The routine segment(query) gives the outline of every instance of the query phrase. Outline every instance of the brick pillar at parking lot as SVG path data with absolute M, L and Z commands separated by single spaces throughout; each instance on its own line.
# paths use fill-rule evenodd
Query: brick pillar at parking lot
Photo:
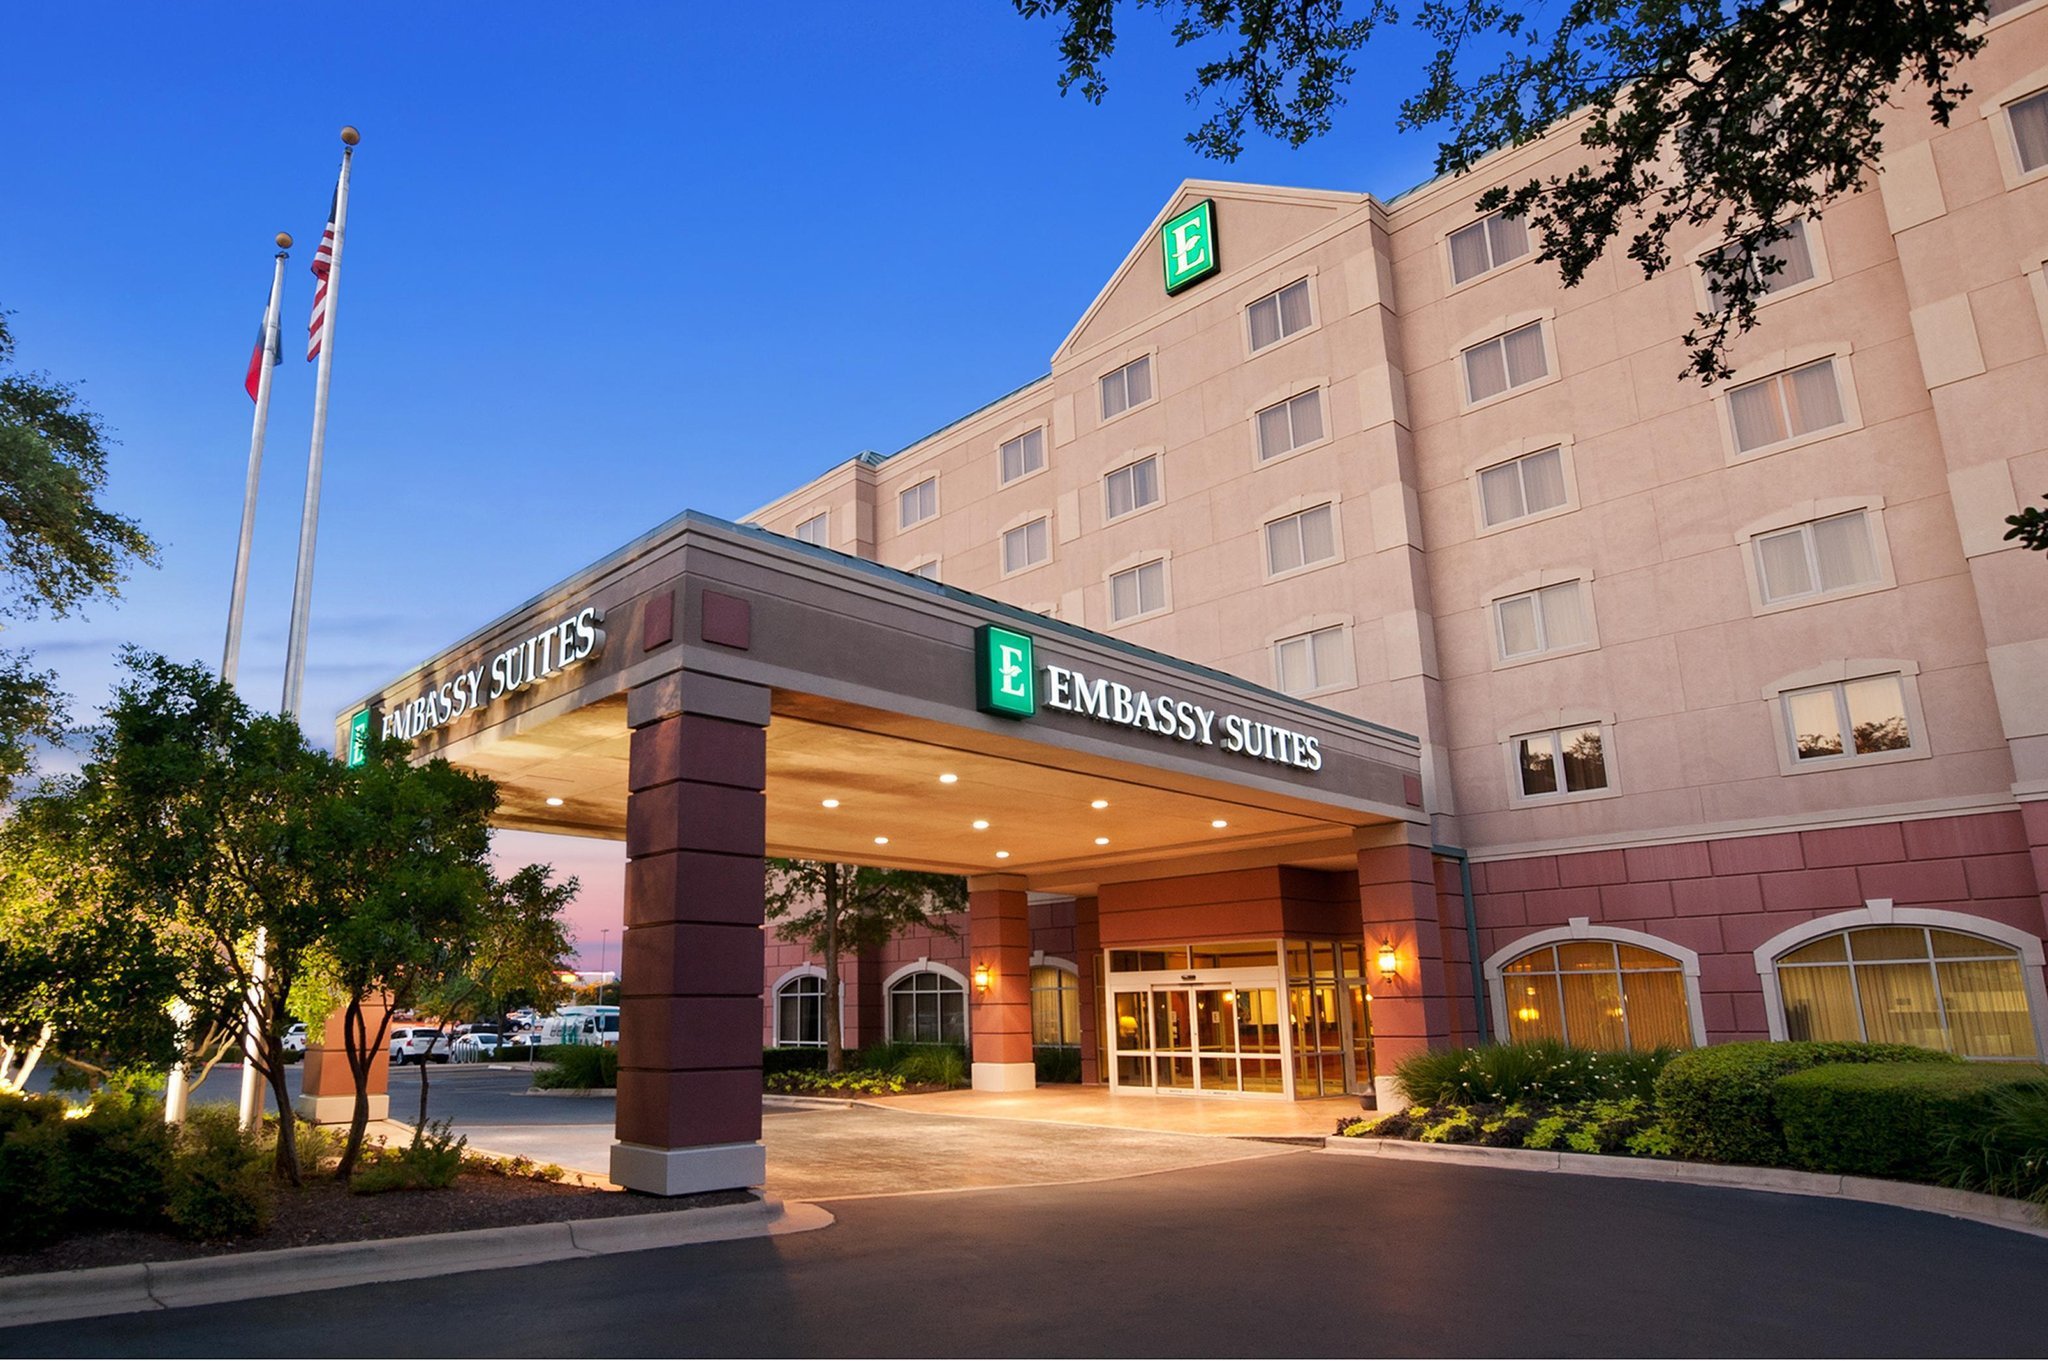
M 1377 1071 L 1383 1074 L 1407 1056 L 1450 1043 L 1450 1013 L 1431 847 L 1426 829 L 1407 824 L 1390 824 L 1360 829 L 1355 833 L 1365 960 L 1370 971 L 1371 1017 Z M 1382 946 L 1392 946 L 1396 966 L 1392 977 L 1381 977 L 1377 965 Z
M 330 1015 L 320 1036 L 310 1033 L 303 1063 L 300 1094 L 293 1100 L 294 1111 L 303 1119 L 316 1124 L 348 1124 L 353 1116 L 355 1087 L 347 1059 L 343 1031 L 345 1008 Z M 388 1118 L 389 1041 L 375 1044 L 368 1076 L 369 1118 L 374 1121 Z M 363 1006 L 363 1020 L 372 1043 L 376 1040 L 387 1009 L 381 1001 L 371 1001 Z
M 1033 1056 L 1030 981 L 1031 940 L 1028 895 L 1023 877 L 992 875 L 969 878 L 969 961 L 971 994 L 972 1082 L 974 1090 L 997 1091 L 1028 1090 L 1036 1086 Z M 985 991 L 972 983 L 985 968 L 989 984 Z
M 611 1179 L 631 1189 L 669 1196 L 756 1186 L 765 1181 L 765 1152 L 761 1142 L 761 1003 L 767 689 L 684 671 L 639 687 L 629 694 L 628 720 L 632 730 L 628 779 L 626 888 L 616 1141 L 611 1154 Z

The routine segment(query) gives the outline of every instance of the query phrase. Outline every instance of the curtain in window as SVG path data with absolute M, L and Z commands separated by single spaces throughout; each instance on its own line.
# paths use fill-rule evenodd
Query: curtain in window
M 1282 290 L 1278 299 L 1281 335 L 1291 335 L 1307 327 L 1311 323 L 1309 287 L 1305 280 Z
M 1335 555 L 1331 510 L 1327 505 L 1304 512 L 1299 518 L 1302 561 L 1308 563 L 1328 559 Z
M 2043 92 L 2012 105 L 2008 110 L 2012 125 L 2019 162 L 2023 171 L 2032 171 L 2048 165 L 2048 92 Z
M 1557 976 L 1548 974 L 1526 974 L 1504 973 L 1503 978 L 1509 1036 L 1514 1041 L 1563 1038 L 1562 1020 L 1563 1007 L 1559 998 Z
M 2024 1058 L 2037 1056 L 2037 1044 L 2018 958 L 1936 962 L 1936 972 L 1955 1050 L 1967 1058 Z
M 1665 1046 L 1684 1048 L 1692 1046 L 1693 1038 L 1689 1020 L 1687 992 L 1682 971 L 1664 970 L 1659 972 L 1626 971 L 1622 976 L 1631 1047 L 1640 1051 Z
M 1126 380 L 1127 406 L 1135 406 L 1150 400 L 1152 394 L 1150 382 L 1149 356 L 1135 361 L 1125 369 Z
M 1469 400 L 1476 403 L 1507 390 L 1508 378 L 1502 343 L 1498 340 L 1492 340 L 1466 351 L 1464 356 Z
M 1770 257 L 1784 262 L 1784 267 L 1764 280 L 1767 290 L 1774 292 L 1813 279 L 1815 272 L 1804 223 L 1793 223 L 1790 235 L 1773 245 L 1766 254 Z
M 1561 452 L 1553 449 L 1530 456 L 1519 461 L 1528 514 L 1563 506 L 1567 499 L 1562 470 Z
M 1936 1000 L 1934 978 L 1930 965 L 1918 961 L 1909 963 L 1858 964 L 1855 971 L 1866 1035 L 1872 1043 L 1907 1043 L 1941 1050 L 1949 1047 Z
M 1829 1040 L 1856 1041 L 1862 1038 L 1854 992 L 1849 969 L 1845 967 L 1781 967 L 1777 972 L 1788 1038 L 1794 1040 Z
M 1844 418 L 1833 362 L 1829 360 L 1796 370 L 1790 375 L 1787 395 L 1792 433 L 1805 434 L 1840 424 Z
M 1280 311 L 1278 298 L 1265 298 L 1252 304 L 1249 313 L 1252 349 L 1256 350 L 1276 342 L 1280 337 Z
M 1485 224 L 1491 248 L 1492 263 L 1497 266 L 1518 258 L 1529 250 L 1529 244 L 1526 224 L 1522 219 L 1497 213 L 1486 220 Z
M 1297 447 L 1321 439 L 1324 432 L 1319 389 L 1298 396 L 1289 403 L 1292 420 L 1292 445 Z
M 1260 412 L 1257 419 L 1259 451 L 1262 458 L 1269 458 L 1285 452 L 1292 447 L 1287 404 L 1284 403 Z
M 1514 657 L 1534 653 L 1540 648 L 1536 622 L 1536 602 L 1534 597 L 1524 596 L 1499 602 L 1496 607 L 1503 657 Z
M 1488 249 L 1486 222 L 1480 222 L 1454 232 L 1449 239 L 1454 282 L 1461 283 L 1487 271 L 1491 266 Z
M 1504 339 L 1508 381 L 1510 386 L 1520 386 L 1542 377 L 1548 372 L 1540 324 L 1531 324 L 1508 334 Z
M 1589 635 L 1581 592 L 1581 583 L 1575 581 L 1544 589 L 1538 593 L 1542 608 L 1544 647 L 1549 650 L 1580 645 L 1586 641 Z
M 1866 515 L 1860 512 L 1816 522 L 1812 527 L 1816 560 L 1819 568 L 1820 589 L 1837 590 L 1877 580 L 1879 576 Z
M 1304 636 L 1281 641 L 1276 647 L 1278 686 L 1285 693 L 1298 694 L 1314 688 L 1313 667 L 1310 642 Z
M 1518 466 L 1512 463 L 1481 471 L 1480 482 L 1484 519 L 1489 526 L 1497 525 L 1519 518 L 1527 513 L 1522 479 Z
M 1748 451 L 1773 444 L 1788 438 L 1778 397 L 1776 380 L 1767 380 L 1735 389 L 1730 394 L 1730 405 L 1738 450 Z
M 1611 946 L 1601 943 L 1607 954 L 1606 967 L 1597 972 L 1560 974 L 1565 1026 L 1571 1043 L 1577 1046 L 1605 1049 L 1622 1049 L 1627 1047 L 1623 1020 L 1624 1010 L 1618 975 L 1613 970 Z
M 1815 589 L 1808 561 L 1804 534 L 1796 530 L 1760 537 L 1756 542 L 1757 555 L 1763 578 L 1763 594 L 1767 600 L 1781 600 L 1810 593 Z
M 1319 630 L 1310 636 L 1314 666 L 1316 688 L 1346 683 L 1352 679 L 1349 648 L 1346 632 L 1342 627 Z

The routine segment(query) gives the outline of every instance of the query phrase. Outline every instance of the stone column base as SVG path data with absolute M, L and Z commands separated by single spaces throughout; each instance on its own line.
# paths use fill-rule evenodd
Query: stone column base
M 766 1175 L 765 1146 L 758 1142 L 738 1143 L 665 1149 L 618 1141 L 610 1150 L 610 1180 L 628 1189 L 664 1196 L 679 1196 L 711 1191 L 754 1188 L 764 1184 Z
M 354 1094 L 334 1095 L 314 1095 L 302 1094 L 294 1098 L 293 1109 L 302 1119 L 317 1125 L 347 1125 L 352 1119 L 354 1107 Z M 373 1122 L 388 1119 L 390 1098 L 387 1093 L 370 1094 L 368 1101 L 368 1119 Z
M 978 1091 L 1005 1092 L 1031 1090 L 1036 1088 L 1035 1063 L 1006 1063 L 977 1061 L 972 1064 L 972 1089 Z

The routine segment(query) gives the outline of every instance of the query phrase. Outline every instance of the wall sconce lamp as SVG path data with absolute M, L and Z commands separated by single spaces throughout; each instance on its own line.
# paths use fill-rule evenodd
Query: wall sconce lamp
M 992 982 L 993 972 L 988 964 L 980 963 L 975 966 L 973 973 L 974 986 L 978 995 L 986 995 Z
M 1383 982 L 1391 982 L 1397 974 L 1399 961 L 1397 949 L 1390 940 L 1379 945 L 1377 956 L 1377 964 Z

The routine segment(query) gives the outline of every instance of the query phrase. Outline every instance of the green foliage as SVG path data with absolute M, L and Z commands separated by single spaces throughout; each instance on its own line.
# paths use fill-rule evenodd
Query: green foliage
M 217 1240 L 259 1234 L 273 1214 L 273 1182 L 265 1170 L 266 1154 L 262 1144 L 239 1130 L 232 1110 L 204 1107 L 193 1110 L 179 1133 L 177 1150 L 170 1163 L 165 1196 L 165 1214 L 179 1234 L 192 1239 Z
M 349 1180 L 349 1191 L 358 1194 L 378 1194 L 398 1190 L 441 1189 L 451 1186 L 463 1169 L 467 1137 L 455 1137 L 448 1121 L 436 1121 L 420 1127 L 414 1140 L 399 1148 L 379 1148 L 366 1156 Z
M 2018 540 L 2024 548 L 2034 551 L 2048 552 L 2048 511 L 2042 507 L 2030 505 L 2021 509 L 2017 514 L 2005 518 L 2009 528 L 2002 538 L 2006 540 Z
M 894 1074 L 913 1086 L 957 1087 L 967 1085 L 970 1075 L 970 1056 L 965 1046 L 957 1044 L 920 1044 L 905 1042 L 888 1042 L 869 1046 L 858 1054 L 855 1066 L 864 1071 Z
M 615 1047 L 593 1046 L 550 1046 L 540 1051 L 547 1064 L 535 1072 L 532 1083 L 536 1088 L 556 1090 L 583 1090 L 613 1088 L 617 1086 L 618 1052 Z
M 1784 1166 L 1789 1156 L 1776 1106 L 1777 1081 L 1788 1074 L 1828 1064 L 1921 1062 L 1960 1063 L 1954 1056 L 1912 1046 L 1837 1042 L 1787 1042 L 1765 1041 L 1718 1045 L 1681 1054 L 1666 1066 L 1655 1082 L 1656 1105 L 1672 1135 L 1677 1155 L 1681 1158 L 1767 1166 Z
M 163 1121 L 161 1107 L 146 1098 L 139 1099 L 117 1089 L 100 1092 L 85 1116 L 59 1122 L 67 1144 L 66 1192 L 71 1224 L 76 1227 L 105 1226 L 153 1227 L 159 1220 L 173 1160 L 174 1133 Z
M 7 1211 L 0 1215 L 0 1245 L 14 1250 L 34 1247 L 55 1240 L 65 1232 L 70 1206 L 69 1161 L 62 1102 L 43 1098 L 27 1100 L 6 1098 L 11 1129 L 0 1142 L 0 1204 Z
M 1603 1051 L 1571 1047 L 1552 1039 L 1427 1052 L 1414 1055 L 1396 1065 L 1395 1074 L 1412 1099 L 1426 1103 L 1465 1104 L 1524 1102 L 1549 1105 L 1634 1096 L 1650 1099 L 1656 1078 L 1676 1052 L 1667 1048 L 1647 1051 Z
M 1974 1130 L 1986 1128 L 1992 1118 L 1994 1095 L 2020 1087 L 2048 1093 L 2048 1070 L 2035 1065 L 1906 1062 L 1829 1064 L 1786 1075 L 1775 1082 L 1776 1112 L 1791 1166 L 1821 1172 L 1920 1180 L 1933 1179 L 1942 1161 L 1942 1150 Z
M 1033 1051 L 1036 1079 L 1039 1084 L 1076 1084 L 1082 1081 L 1082 1052 L 1077 1046 L 1036 1046 Z
M 802 1071 L 824 1071 L 826 1064 L 826 1052 L 822 1047 L 783 1046 L 763 1048 L 763 1077 L 770 1077 L 783 1073 Z
M 1973 1126 L 1952 1131 L 1937 1149 L 1937 1168 L 1944 1182 L 1963 1189 L 2029 1200 L 2048 1207 L 2048 1085 L 2032 1082 L 1998 1088 L 1989 1094 L 1988 1107 Z
M 850 1097 L 899 1094 L 908 1089 L 905 1080 L 896 1074 L 858 1069 L 850 1069 L 837 1073 L 810 1071 L 789 1071 L 764 1079 L 764 1090 L 773 1093 L 795 1095 L 813 1095 Z
M 566 1178 L 567 1172 L 557 1164 L 538 1164 L 524 1155 L 501 1157 L 465 1150 L 461 1158 L 460 1171 L 465 1174 L 496 1176 L 511 1179 L 558 1182 Z

